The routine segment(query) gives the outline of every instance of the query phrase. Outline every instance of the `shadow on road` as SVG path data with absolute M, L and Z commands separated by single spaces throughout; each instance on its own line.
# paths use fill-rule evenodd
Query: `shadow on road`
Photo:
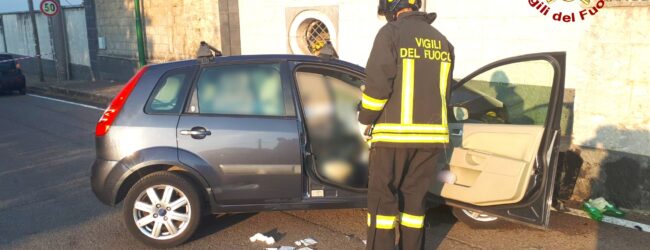
M 210 215 L 204 216 L 198 229 L 188 242 L 193 242 L 199 240 L 203 238 L 219 232 L 228 228 L 244 221 L 256 215 L 258 213 L 244 213 L 240 214 L 236 214 Z M 272 235 L 278 240 L 277 235 Z M 267 233 L 272 233 L 272 231 Z M 277 228 L 275 231 L 277 232 Z
M 427 213 L 425 224 L 426 229 L 425 234 L 425 249 L 438 249 L 454 225 L 458 221 L 452 214 L 450 207 L 446 206 L 439 206 L 430 209 Z

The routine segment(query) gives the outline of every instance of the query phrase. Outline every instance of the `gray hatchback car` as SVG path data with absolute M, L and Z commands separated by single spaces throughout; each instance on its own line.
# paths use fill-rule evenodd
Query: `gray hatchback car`
M 298 55 L 262 55 L 258 56 L 235 56 L 174 62 L 143 67 L 125 86 L 102 115 L 96 126 L 96 156 L 91 175 L 92 189 L 101 202 L 113 206 L 122 202 L 125 225 L 137 239 L 153 247 L 169 247 L 181 244 L 192 236 L 204 215 L 226 213 L 303 209 L 361 208 L 365 207 L 368 170 L 367 157 L 370 148 L 359 131 L 355 117 L 364 79 L 364 68 L 340 60 Z M 431 196 L 453 207 L 454 215 L 464 222 L 477 227 L 493 226 L 504 219 L 541 227 L 548 226 L 551 197 L 558 155 L 564 82 L 565 53 L 553 52 L 514 57 L 487 65 L 454 84 L 449 124 L 451 141 L 439 169 L 450 171 L 452 177 L 431 187 Z

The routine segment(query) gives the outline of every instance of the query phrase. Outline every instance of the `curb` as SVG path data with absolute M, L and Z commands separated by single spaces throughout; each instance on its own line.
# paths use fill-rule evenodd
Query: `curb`
M 604 216 L 602 223 L 606 223 L 615 225 L 628 228 L 637 230 L 643 232 L 650 233 L 650 226 L 642 223 L 614 217 Z M 586 218 L 592 220 L 588 214 L 582 210 L 570 208 L 566 208 L 568 209 L 562 213 L 565 213 L 576 216 Z M 556 211 L 556 209 L 552 209 Z M 557 212 L 561 212 L 563 211 L 559 211 Z
M 88 92 L 71 89 L 61 88 L 63 87 L 49 86 L 45 87 L 41 86 L 28 86 L 27 89 L 29 93 L 31 93 L 50 97 L 54 97 L 69 101 L 72 101 L 99 107 L 107 107 L 110 103 L 112 101 L 113 97 L 106 96 Z

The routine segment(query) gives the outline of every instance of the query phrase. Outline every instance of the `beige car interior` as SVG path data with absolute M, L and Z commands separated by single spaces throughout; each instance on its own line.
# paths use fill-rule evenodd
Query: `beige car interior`
M 452 131 L 451 142 L 453 146 L 453 151 L 448 159 L 450 171 L 455 177 L 454 183 L 437 183 L 443 187 L 434 188 L 434 193 L 438 193 L 443 197 L 480 206 L 487 206 L 517 203 L 523 198 L 534 170 L 536 157 L 542 138 L 544 127 L 540 125 L 474 124 L 450 124 L 450 131 Z M 454 131 L 462 131 L 461 136 L 453 135 Z

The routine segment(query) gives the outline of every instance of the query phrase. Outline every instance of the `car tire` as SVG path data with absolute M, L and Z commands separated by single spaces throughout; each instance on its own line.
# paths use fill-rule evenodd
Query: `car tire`
M 194 233 L 198 227 L 202 214 L 202 200 L 195 186 L 183 176 L 172 172 L 158 172 L 146 176 L 137 182 L 129 191 L 124 201 L 123 210 L 123 215 L 126 226 L 132 235 L 140 241 L 151 247 L 160 248 L 168 248 L 180 245 L 188 240 Z
M 452 207 L 452 214 L 460 221 L 465 224 L 474 229 L 494 229 L 503 226 L 503 220 L 499 218 L 489 215 L 483 214 L 469 210 L 460 208 Z
M 26 88 L 22 88 L 24 89 L 20 89 L 19 92 L 20 95 L 26 95 Z

